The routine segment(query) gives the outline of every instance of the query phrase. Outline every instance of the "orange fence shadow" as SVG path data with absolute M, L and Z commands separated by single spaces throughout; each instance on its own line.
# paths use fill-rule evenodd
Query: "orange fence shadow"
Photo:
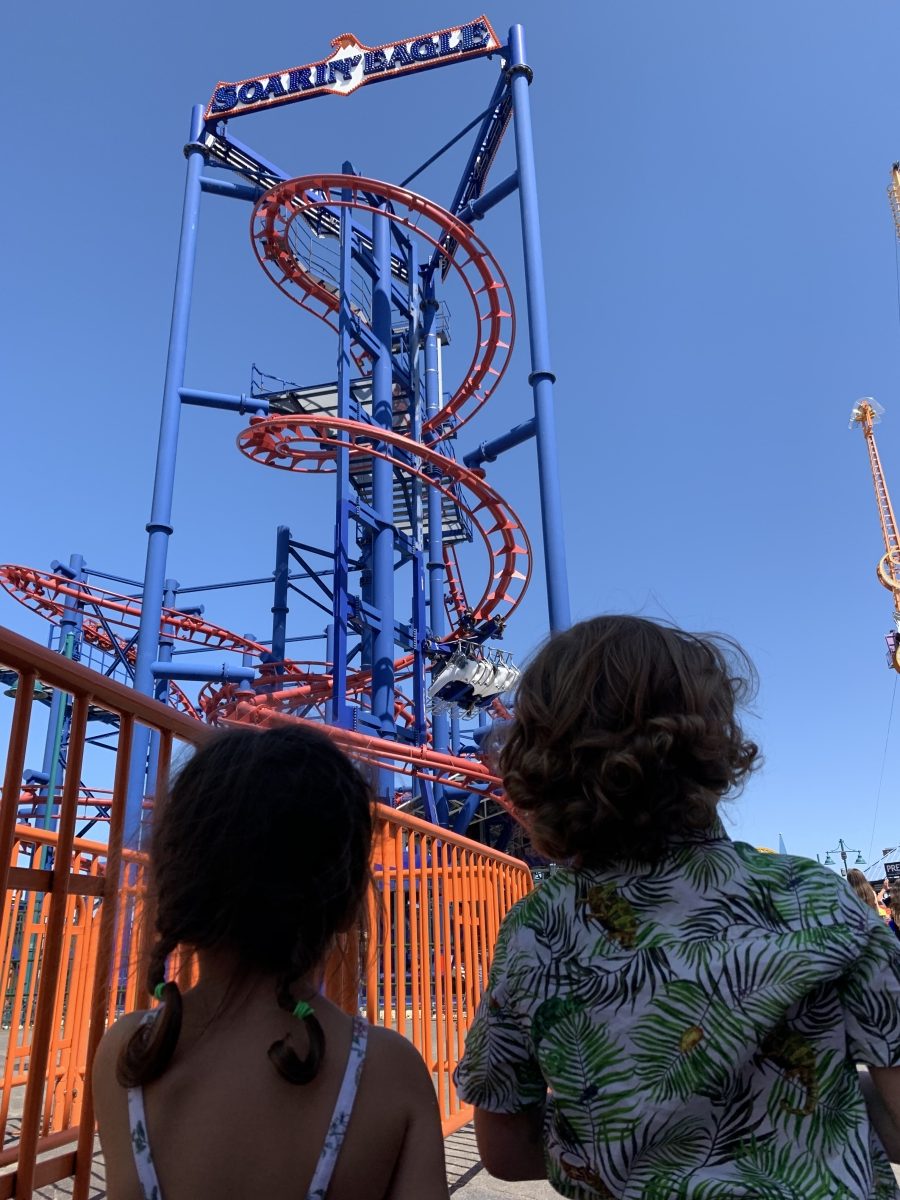
M 141 966 L 145 919 L 144 856 L 122 846 L 126 780 L 135 726 L 142 723 L 154 732 L 160 779 L 166 776 L 178 745 L 188 750 L 210 736 L 208 728 L 0 627 L 0 665 L 18 674 L 0 806 L 0 1003 L 0 1199 L 30 1197 L 34 1188 L 73 1176 L 75 1200 L 87 1197 L 94 1142 L 94 1119 L 88 1066 L 108 1021 L 147 1004 Z M 379 805 L 372 865 L 373 886 L 368 903 L 368 947 L 360 956 L 358 941 L 348 938 L 327 966 L 325 991 L 347 1011 L 362 1011 L 371 1022 L 390 1026 L 411 1039 L 432 1071 L 446 1134 L 470 1120 L 472 1110 L 458 1101 L 451 1079 L 487 978 L 493 946 L 502 916 L 532 887 L 529 871 L 522 862 L 391 809 Z M 53 833 L 16 822 L 37 682 L 71 696 L 72 712 L 67 764 Z M 101 708 L 112 714 L 119 728 L 106 844 L 75 837 L 76 818 L 83 808 L 81 793 L 88 711 Z M 186 958 L 179 969 L 179 981 L 188 984 L 194 968 Z

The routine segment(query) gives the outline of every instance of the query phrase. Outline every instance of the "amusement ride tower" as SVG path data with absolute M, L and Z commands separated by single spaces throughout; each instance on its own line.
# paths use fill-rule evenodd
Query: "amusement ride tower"
M 883 409 L 871 396 L 858 400 L 851 413 L 850 427 L 857 425 L 861 428 L 866 444 L 885 552 L 877 563 L 877 576 L 880 583 L 891 592 L 893 599 L 894 630 L 886 636 L 888 666 L 900 672 L 900 536 L 873 428 L 880 420 Z
M 508 653 L 497 646 L 528 585 L 532 567 L 530 539 L 511 505 L 488 481 L 483 464 L 532 437 L 536 446 L 550 628 L 566 627 L 569 615 L 529 93 L 532 80 L 521 26 L 513 26 L 504 45 L 484 16 L 467 24 L 371 48 L 348 33 L 334 39 L 328 58 L 280 73 L 218 85 L 208 105 L 194 107 L 186 151 L 187 175 L 144 579 L 138 582 L 90 569 L 78 555 L 48 571 L 10 565 L 0 568 L 0 584 L 54 624 L 58 650 L 209 722 L 317 720 L 370 769 L 380 799 L 500 847 L 512 831 L 495 776 L 479 755 L 479 730 L 461 733 L 460 716 L 476 719 L 482 731 L 518 674 Z M 317 546 L 283 524 L 277 528 L 270 638 L 242 636 L 214 624 L 167 570 L 181 410 L 186 404 L 245 416 L 237 449 L 258 465 L 299 474 L 330 475 L 334 484 L 333 539 Z M 235 121 L 268 108 L 349 92 L 416 71 L 448 66 L 470 58 L 490 58 L 499 69 L 486 110 L 460 135 L 475 133 L 456 193 L 446 208 L 402 186 L 358 175 L 346 161 L 337 173 L 293 175 L 258 154 L 233 133 Z M 250 393 L 227 394 L 184 386 L 199 216 L 204 195 L 247 203 L 252 244 L 261 268 L 286 298 L 334 329 L 337 375 L 331 384 L 308 386 L 267 377 L 254 368 Z M 472 226 L 517 192 L 521 219 L 533 413 L 506 434 L 457 456 L 457 437 L 493 395 L 509 363 L 515 336 L 515 306 L 502 268 Z M 66 698 L 51 695 L 45 761 L 25 782 L 32 815 L 50 826 L 66 757 Z M 443 355 L 450 324 L 441 296 L 448 279 L 470 307 L 471 342 L 466 369 L 448 393 L 443 388 Z M 127 815 L 128 840 L 139 842 L 142 812 L 155 787 L 152 739 L 146 731 L 134 741 Z M 515 142 L 515 170 L 488 190 L 487 178 L 510 123 Z M 322 617 L 319 627 L 289 638 L 289 614 L 296 593 Z M 470 540 L 484 546 L 484 577 L 464 579 L 456 549 Z M 226 653 L 222 664 L 198 663 L 183 654 L 201 646 Z M 319 640 L 322 652 L 300 660 L 290 643 Z M 103 798 L 85 791 L 86 817 L 101 818 Z M 114 727 L 95 734 L 97 744 L 116 736 Z M 129 585 L 123 593 L 106 588 L 108 581 Z

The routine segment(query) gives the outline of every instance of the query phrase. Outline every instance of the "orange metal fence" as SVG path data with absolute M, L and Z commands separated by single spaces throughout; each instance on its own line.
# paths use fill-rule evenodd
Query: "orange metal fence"
M 460 1104 L 452 1084 L 452 1073 L 462 1054 L 465 1035 L 486 982 L 492 951 L 502 917 L 531 887 L 531 876 L 524 864 L 465 839 L 439 832 L 423 821 L 381 808 L 373 858 L 375 886 L 370 897 L 369 928 L 371 938 L 361 999 L 370 1021 L 392 1027 L 412 1039 L 434 1074 L 445 1134 L 471 1120 L 471 1108 Z
M 174 752 L 203 742 L 209 729 L 0 627 L 0 665 L 19 674 L 0 803 L 0 1003 L 0 1200 L 31 1196 L 34 1188 L 74 1175 L 74 1200 L 87 1197 L 94 1136 L 89 1063 L 109 1019 L 146 1003 L 137 962 L 143 932 L 144 856 L 122 848 L 124 798 L 135 725 L 144 724 L 157 733 L 159 778 L 166 778 Z M 502 916 L 532 887 L 529 872 L 523 863 L 388 808 L 379 807 L 368 918 L 369 938 L 361 987 L 357 978 L 358 947 L 347 944 L 327 967 L 326 992 L 349 1011 L 363 1010 L 370 1021 L 395 1028 L 412 1040 L 433 1072 L 445 1133 L 461 1126 L 472 1114 L 457 1098 L 450 1078 L 462 1052 L 465 1034 L 486 981 L 493 945 Z M 73 698 L 70 743 L 55 833 L 17 824 L 18 801 L 33 713 L 36 680 Z M 76 838 L 88 707 L 114 713 L 119 725 L 107 844 Z

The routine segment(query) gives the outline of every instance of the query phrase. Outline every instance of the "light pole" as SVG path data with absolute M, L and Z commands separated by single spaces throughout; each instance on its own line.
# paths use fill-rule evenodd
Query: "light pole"
M 866 863 L 860 851 L 849 847 L 842 838 L 839 838 L 839 847 L 826 851 L 826 856 L 823 865 L 834 866 L 833 854 L 839 854 L 843 862 L 843 866 L 841 872 L 845 878 L 847 874 L 847 865 L 848 855 L 856 853 L 857 857 L 853 866 L 860 867 L 864 867 Z

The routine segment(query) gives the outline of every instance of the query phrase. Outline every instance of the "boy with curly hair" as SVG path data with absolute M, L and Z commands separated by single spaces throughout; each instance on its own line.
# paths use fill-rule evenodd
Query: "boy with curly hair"
M 607 616 L 586 621 L 548 640 L 523 675 L 499 764 L 509 799 L 537 849 L 564 866 L 515 907 L 501 926 L 489 986 L 475 1019 L 456 1078 L 460 1096 L 476 1107 L 476 1133 L 487 1170 L 505 1179 L 548 1178 L 556 1191 L 572 1200 L 685 1200 L 743 1196 L 821 1200 L 896 1200 L 899 1195 L 885 1151 L 900 1153 L 900 944 L 876 914 L 859 903 L 840 877 L 808 859 L 763 853 L 727 837 L 717 813 L 722 797 L 737 791 L 758 762 L 758 749 L 741 728 L 737 712 L 755 686 L 755 672 L 743 651 L 728 639 L 695 635 L 637 617 Z M 868 1064 L 885 1117 L 876 1137 L 861 1090 L 857 1064 Z

